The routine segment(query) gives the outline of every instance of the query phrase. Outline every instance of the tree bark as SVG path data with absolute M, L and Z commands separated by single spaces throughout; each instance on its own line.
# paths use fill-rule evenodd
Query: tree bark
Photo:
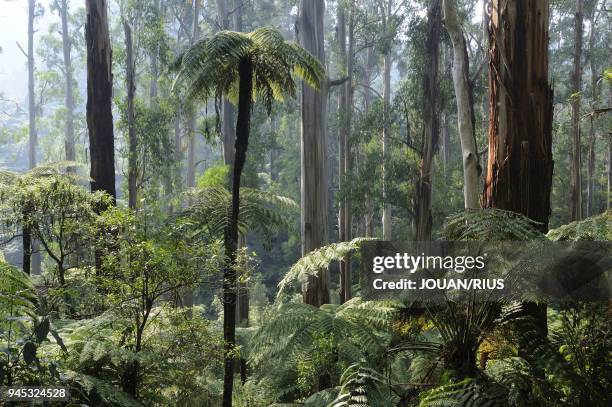
M 373 56 L 374 52 L 373 47 L 368 47 L 366 50 L 366 65 L 364 71 L 364 82 L 366 86 L 364 93 L 364 116 L 367 118 L 371 104 L 371 90 L 370 88 L 372 80 L 371 72 L 375 62 Z M 374 207 L 373 199 L 371 193 L 366 192 L 365 199 L 364 231 L 365 237 L 373 237 Z
M 74 105 L 73 82 L 73 71 L 71 59 L 71 53 L 72 41 L 71 43 L 68 21 L 68 7 L 67 0 L 61 0 L 58 6 L 61 22 L 63 57 L 65 88 L 65 106 L 66 110 L 65 127 L 65 157 L 67 161 L 76 161 L 75 146 L 74 121 Z M 71 172 L 74 169 L 70 168 Z
M 195 186 L 196 172 L 196 161 L 195 157 L 197 128 L 195 110 L 192 105 L 187 108 L 187 124 L 188 140 L 187 163 L 187 167 L 186 184 L 188 188 L 192 188 Z M 195 0 L 193 4 L 193 12 L 191 45 L 193 45 L 198 39 L 200 33 L 199 28 L 200 0 Z M 193 303 L 193 299 L 189 300 L 187 301 Z
M 596 38 L 596 27 L 598 16 L 596 16 L 597 1 L 593 6 L 589 14 L 589 23 L 590 29 L 588 50 L 591 79 L 591 98 L 592 110 L 595 111 L 599 104 L 600 89 L 598 83 L 599 76 L 597 69 L 594 55 Z M 587 201 L 586 216 L 589 217 L 594 214 L 594 204 L 595 182 L 594 178 L 596 155 L 596 134 L 593 121 L 593 115 L 590 119 L 589 144 L 588 166 Z
M 574 55 L 572 78 L 572 89 L 571 102 L 572 114 L 571 119 L 572 127 L 571 131 L 572 135 L 572 148 L 570 156 L 571 174 L 571 220 L 573 221 L 582 219 L 582 197 L 581 174 L 581 140 L 580 117 L 582 71 L 581 67 L 582 55 L 583 15 L 583 0 L 577 0 L 576 5 L 576 10 L 574 22 Z
M 326 161 L 326 115 L 327 85 L 324 80 L 319 90 L 314 90 L 303 82 L 301 92 L 301 236 L 302 256 L 326 244 L 328 240 L 328 207 Z M 300 0 L 299 6 L 298 29 L 298 36 L 301 46 L 318 59 L 321 64 L 325 67 L 324 34 L 324 14 L 325 4 L 324 0 Z M 303 289 L 303 303 L 319 306 L 329 302 L 329 277 L 327 268 L 319 271 L 318 276 L 310 276 Z
M 596 139 L 593 121 L 592 116 L 590 120 L 589 143 L 588 147 L 587 176 L 587 195 L 586 216 L 589 217 L 593 215 L 593 201 L 595 184 L 594 180 L 595 164 L 595 155 Z
M 485 207 L 504 209 L 520 213 L 540 223 L 539 228 L 543 233 L 547 231 L 550 212 L 550 198 L 553 171 L 552 144 L 553 92 L 548 82 L 548 26 L 549 10 L 548 1 L 536 0 L 520 1 L 516 0 L 510 1 L 493 0 L 493 11 L 490 27 L 490 73 L 489 77 L 490 101 L 489 151 L 485 188 L 483 196 Z
M 393 16 L 392 8 L 394 4 L 394 0 L 387 0 L 385 5 L 385 0 L 379 0 L 378 6 L 384 35 L 386 44 L 382 48 L 383 60 L 383 115 L 382 138 L 382 218 L 383 240 L 392 240 L 392 210 L 388 203 L 389 198 L 387 185 L 388 181 L 387 172 L 387 160 L 390 147 L 389 142 L 391 98 L 391 73 L 393 61 L 392 50 L 392 40 L 395 34 L 391 32 L 391 20 Z
M 160 49 L 159 45 L 155 45 L 149 57 L 150 61 L 150 71 L 151 76 L 149 86 L 149 96 L 150 106 L 154 106 L 156 104 L 156 100 L 158 92 L 159 63 L 159 55 Z M 154 9 L 156 13 L 157 18 L 161 18 L 161 13 L 162 7 L 161 0 L 155 0 L 154 5 Z
M 236 301 L 236 283 L 237 279 L 235 270 L 238 241 L 238 226 L 240 195 L 240 187 L 241 177 L 246 158 L 246 152 L 248 147 L 250 126 L 250 117 L 252 105 L 253 74 L 251 60 L 243 59 L 238 66 L 240 82 L 239 87 L 239 98 L 236 128 L 235 159 L 231 186 L 232 202 L 230 217 L 224 238 L 225 258 L 223 288 L 223 297 L 224 315 L 223 328 L 225 344 L 223 407 L 231 407 L 232 401 L 234 366 L 235 360 L 232 355 L 235 347 Z
M 478 164 L 479 158 L 476 143 L 474 125 L 474 112 L 473 99 L 469 75 L 469 62 L 465 39 L 459 21 L 455 0 L 444 0 L 444 23 L 453 44 L 453 65 L 452 72 L 458 115 L 458 126 L 461 145 L 464 179 L 464 204 L 466 209 L 480 208 L 478 191 L 479 179 Z
M 606 210 L 610 210 L 612 206 L 612 197 L 611 193 L 612 183 L 612 133 L 608 133 L 608 157 L 607 191 L 607 201 Z
M 105 191 L 116 200 L 114 150 L 114 139 L 112 113 L 112 49 L 109 36 L 107 14 L 107 0 L 86 0 L 86 6 L 87 20 L 85 29 L 87 50 L 87 122 L 89 135 L 91 191 Z
M 390 98 L 391 88 L 390 84 L 391 80 L 391 75 L 392 57 L 389 51 L 383 55 L 384 60 L 383 73 L 383 107 L 382 152 L 383 157 L 382 162 L 382 199 L 383 203 L 382 216 L 383 240 L 392 240 L 392 210 L 388 203 L 388 187 L 387 189 L 388 178 L 386 172 L 387 165 L 386 165 L 389 147 Z
M 28 61 L 28 106 L 29 128 L 29 169 L 33 168 L 37 166 L 36 157 L 37 144 L 36 113 L 36 99 L 35 94 L 34 71 L 35 66 L 34 57 L 34 22 L 35 16 L 36 0 L 28 0 L 28 53 L 27 57 Z
M 126 76 L 127 98 L 127 114 L 128 136 L 129 149 L 128 166 L 128 207 L 135 211 L 137 204 L 137 139 L 134 112 L 134 99 L 136 87 L 135 82 L 135 68 L 133 54 L 132 32 L 131 27 L 128 21 L 124 19 L 123 24 L 125 38 L 126 54 Z
M 346 5 L 338 5 L 338 40 L 341 63 L 342 76 L 346 75 L 348 79 L 344 84 L 340 85 L 340 92 L 338 102 L 338 107 L 340 122 L 338 130 L 339 148 L 339 179 L 342 198 L 339 204 L 339 241 L 343 242 L 350 241 L 352 237 L 351 189 L 348 177 L 351 171 L 352 165 L 351 149 L 352 103 L 353 96 L 352 85 L 353 56 L 354 48 L 354 28 L 353 5 L 351 1 Z M 351 299 L 351 261 L 349 255 L 340 262 L 340 288 L 339 295 L 341 304 Z M 347 44 L 346 15 L 348 10 L 348 50 Z
M 549 6 L 547 0 L 493 0 L 489 33 L 490 37 L 489 55 L 490 63 L 489 81 L 490 95 L 489 153 L 483 201 L 486 208 L 497 208 L 520 213 L 539 223 L 538 228 L 545 233 L 548 229 L 553 170 L 552 143 L 553 91 L 548 82 Z M 526 313 L 537 319 L 543 336 L 547 331 L 546 307 L 533 303 L 525 303 Z
M 428 68 L 425 77 L 425 106 L 424 111 L 425 127 L 422 151 L 422 160 L 419 179 L 417 187 L 416 228 L 416 241 L 422 241 L 431 240 L 432 220 L 432 189 L 434 166 L 434 156 L 437 146 L 439 134 L 438 89 L 437 83 L 438 79 L 440 33 L 441 23 L 441 0 L 433 0 L 428 13 L 428 34 L 426 42 L 427 58 L 426 64 Z

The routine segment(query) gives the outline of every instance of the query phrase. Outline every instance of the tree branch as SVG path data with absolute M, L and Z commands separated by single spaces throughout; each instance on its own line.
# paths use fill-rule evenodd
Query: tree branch
M 341 78 L 332 80 L 328 79 L 328 85 L 329 87 L 333 87 L 338 86 L 346 82 L 349 78 L 349 76 L 348 76 Z

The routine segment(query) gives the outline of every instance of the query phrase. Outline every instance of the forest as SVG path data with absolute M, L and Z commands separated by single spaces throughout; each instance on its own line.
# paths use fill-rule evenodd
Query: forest
M 612 404 L 611 301 L 548 302 L 525 294 L 509 300 L 423 302 L 409 299 L 372 300 L 364 297 L 361 250 L 367 242 L 609 242 L 612 238 L 612 1 L 597 0 L 0 0 L 0 405 L 91 406 L 334 406 L 606 407 Z M 70 395 L 62 400 L 10 398 L 9 390 L 25 387 L 64 388 Z

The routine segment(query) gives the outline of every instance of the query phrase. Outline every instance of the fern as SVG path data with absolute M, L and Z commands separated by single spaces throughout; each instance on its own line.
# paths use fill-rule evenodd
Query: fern
M 296 356 L 307 354 L 314 346 L 316 338 L 331 338 L 337 346 L 341 345 L 344 351 L 351 350 L 353 360 L 364 352 L 373 353 L 381 353 L 389 337 L 385 332 L 389 330 L 391 322 L 395 316 L 396 310 L 392 304 L 380 302 L 363 302 L 359 299 L 355 298 L 342 305 L 325 304 L 320 308 L 305 304 L 287 304 L 280 307 L 272 320 L 261 327 L 250 342 L 249 355 L 251 362 L 255 364 L 261 364 L 270 360 L 275 360 L 281 362 L 296 362 Z
M 367 366 L 362 363 L 357 363 L 348 367 L 343 373 L 340 381 L 341 385 L 337 396 L 331 405 L 334 407 L 349 407 L 376 406 L 395 405 L 397 402 L 397 397 L 390 392 L 387 383 L 386 377 L 381 373 L 375 369 Z
M 447 218 L 440 233 L 440 237 L 445 240 L 473 240 L 492 241 L 515 240 L 541 240 L 546 237 L 536 228 L 538 223 L 518 213 L 496 209 L 487 209 L 483 210 L 467 210 L 453 215 Z
M 333 243 L 314 250 L 297 261 L 279 283 L 277 297 L 281 299 L 288 296 L 291 291 L 297 289 L 298 286 L 306 282 L 309 276 L 317 276 L 319 271 L 328 267 L 334 261 L 339 261 L 360 248 L 363 242 L 375 240 L 370 238 L 356 238 L 348 242 Z
M 503 407 L 508 405 L 507 400 L 507 392 L 504 387 L 494 383 L 481 380 L 470 379 L 466 379 L 462 381 L 441 386 L 426 392 L 421 395 L 421 401 L 418 407 Z
M 263 234 L 268 240 L 281 229 L 292 229 L 293 225 L 292 219 L 299 209 L 299 205 L 289 198 L 256 189 L 242 188 L 241 193 L 239 223 L 239 230 L 243 235 L 250 231 L 257 231 Z M 195 232 L 194 237 L 204 236 L 206 234 L 216 237 L 222 236 L 228 223 L 231 204 L 231 194 L 225 188 L 212 186 L 196 189 L 187 193 L 188 201 L 192 203 L 179 214 L 179 221 Z
M 75 399 L 80 399 L 94 405 L 100 405 L 122 407 L 143 407 L 143 404 L 129 396 L 118 387 L 107 382 L 86 374 L 77 372 L 70 370 L 63 370 L 62 373 L 65 382 L 71 386 L 71 397 Z
M 0 314 L 4 318 L 12 318 L 27 317 L 32 319 L 36 319 L 36 310 L 38 302 L 35 289 L 29 277 L 20 270 L 0 259 Z
M 612 240 L 612 210 L 610 210 L 600 215 L 594 216 L 581 221 L 577 221 L 550 231 L 547 236 L 550 240 L 557 241 L 608 241 Z

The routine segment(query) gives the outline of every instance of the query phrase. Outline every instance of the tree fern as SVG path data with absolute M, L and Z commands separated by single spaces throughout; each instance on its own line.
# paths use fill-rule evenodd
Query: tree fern
M 306 282 L 309 276 L 316 276 L 319 270 L 326 268 L 334 261 L 339 261 L 360 248 L 363 242 L 375 240 L 370 238 L 356 238 L 348 242 L 333 243 L 314 250 L 297 261 L 278 284 L 279 289 L 277 294 L 277 298 L 282 298 L 288 295 L 290 291 L 297 289 L 302 283 Z
M 293 227 L 292 217 L 299 209 L 299 205 L 289 198 L 264 191 L 248 188 L 241 188 L 241 194 L 239 224 L 240 233 L 245 234 L 249 231 L 257 231 L 263 234 L 268 239 L 281 229 L 289 229 Z M 207 234 L 216 238 L 222 237 L 228 222 L 231 203 L 231 194 L 226 188 L 212 186 L 196 189 L 187 193 L 189 205 L 179 215 L 180 221 L 194 231 L 196 237 L 201 237 Z
M 507 397 L 507 391 L 504 387 L 494 383 L 482 380 L 466 379 L 456 383 L 452 383 L 438 387 L 422 394 L 419 407 L 501 407 L 508 406 Z
M 343 373 L 340 381 L 341 385 L 337 397 L 330 406 L 337 407 L 349 407 L 378 406 L 395 405 L 397 402 L 397 398 L 389 389 L 385 375 L 373 368 L 361 363 L 357 363 L 348 367 Z
M 594 216 L 581 221 L 577 221 L 550 231 L 547 235 L 548 238 L 554 241 L 588 241 L 592 240 L 603 241 L 608 241 L 612 240 L 612 210 L 610 210 L 600 215 Z
M 36 292 L 31 280 L 27 275 L 20 270 L 8 264 L 2 259 L 0 259 L 0 314 L 3 318 L 28 317 L 34 319 L 36 318 L 36 310 L 38 302 Z
M 447 218 L 440 233 L 440 237 L 445 240 L 473 240 L 492 241 L 515 240 L 533 240 L 544 239 L 545 237 L 536 227 L 538 223 L 520 214 L 508 211 L 496 209 L 486 209 L 484 210 L 467 210 L 453 215 Z

